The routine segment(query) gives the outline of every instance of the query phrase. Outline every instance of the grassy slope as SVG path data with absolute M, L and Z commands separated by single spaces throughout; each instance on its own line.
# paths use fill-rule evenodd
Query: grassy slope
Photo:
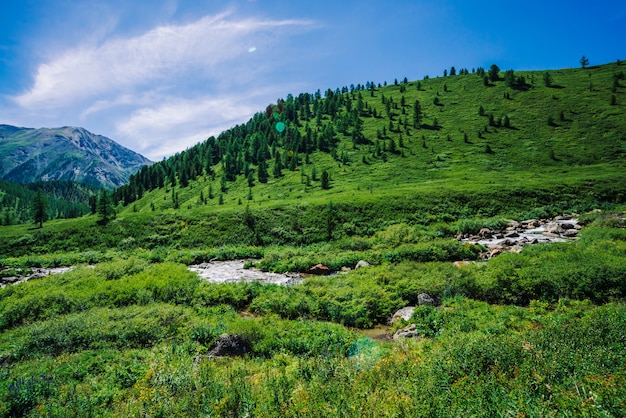
M 403 156 L 387 153 L 388 162 L 371 156 L 374 144 L 354 149 L 349 138 L 339 134 L 338 154 L 347 152 L 350 162 L 346 165 L 338 163 L 326 154 L 318 153 L 311 158 L 319 179 L 322 169 L 330 170 L 333 187 L 331 191 L 321 191 L 318 182 L 307 188 L 301 183 L 301 174 L 285 171 L 282 179 L 272 178 L 267 185 L 257 184 L 253 189 L 254 202 L 284 204 L 301 201 L 317 203 L 327 201 L 368 199 L 368 195 L 389 192 L 399 195 L 420 194 L 444 188 L 460 190 L 523 186 L 553 188 L 560 183 L 578 184 L 595 179 L 602 181 L 623 179 L 626 121 L 623 116 L 626 103 L 622 87 L 617 90 L 617 106 L 609 106 L 614 73 L 621 70 L 621 66 L 611 64 L 592 69 L 571 69 L 552 72 L 556 88 L 547 88 L 541 83 L 543 72 L 518 73 L 534 84 L 526 91 L 514 90 L 506 87 L 502 80 L 486 88 L 481 78 L 471 75 L 421 80 L 422 91 L 417 91 L 415 82 L 407 84 L 405 93 L 400 93 L 400 86 L 387 86 L 376 90 L 373 98 L 368 91 L 361 91 L 364 101 L 382 117 L 364 117 L 364 136 L 375 143 L 377 130 L 388 129 L 389 122 L 380 96 L 391 97 L 397 105 L 405 97 L 405 115 L 400 109 L 394 109 L 394 128 L 407 117 L 410 135 L 406 131 L 389 133 L 385 144 L 393 138 L 398 146 L 401 134 L 406 148 L 401 149 Z M 208 195 L 208 184 L 201 179 L 192 189 L 178 192 L 182 208 L 198 205 L 199 189 Z M 230 184 L 225 200 L 226 206 L 248 199 L 248 188 L 245 179 L 240 177 L 236 184 Z M 165 199 L 161 190 L 137 202 L 137 210 L 148 210 L 151 202 L 158 208 L 172 208 L 171 200 Z M 423 126 L 431 126 L 436 117 L 441 128 L 437 130 L 411 128 L 414 100 L 419 100 L 424 111 Z M 511 122 L 511 129 L 488 127 L 489 113 L 499 120 L 508 114 Z M 219 181 L 213 181 L 214 194 L 219 195 Z M 548 116 L 554 117 L 554 126 L 547 125 Z M 478 110 L 482 104 L 486 116 L 479 116 Z M 486 144 L 490 146 L 494 154 L 485 153 Z M 433 105 L 434 96 L 439 98 L 440 106 Z M 304 167 L 305 174 L 310 174 L 313 167 Z M 469 144 L 463 142 L 464 134 L 468 135 Z M 482 138 L 478 138 L 477 133 L 485 130 Z M 561 110 L 564 114 L 564 121 L 559 120 Z M 208 205 L 217 206 L 217 198 Z M 362 164 L 364 156 L 370 164 Z M 503 98 L 508 92 L 510 99 Z
M 368 90 L 360 91 L 368 109 L 376 109 L 377 118 L 363 116 L 365 136 L 372 144 L 354 147 L 350 138 L 338 133 L 337 154 L 347 153 L 350 163 L 342 164 L 326 153 L 317 152 L 296 172 L 283 171 L 284 176 L 253 187 L 250 202 L 247 181 L 240 175 L 235 183 L 229 182 L 223 205 L 219 204 L 219 166 L 216 180 L 201 175 L 186 188 L 176 187 L 181 209 L 173 209 L 172 188 L 157 189 L 125 208 L 119 208 L 118 220 L 111 226 L 96 228 L 93 218 L 70 221 L 48 222 L 43 231 L 32 233 L 27 226 L 4 227 L 0 243 L 1 254 L 16 255 L 38 252 L 115 248 L 123 240 L 132 238 L 135 246 L 146 248 L 258 243 L 242 230 L 241 214 L 247 204 L 255 216 L 265 220 L 256 225 L 262 243 L 287 244 L 310 243 L 328 238 L 318 214 L 331 200 L 337 209 L 334 237 L 356 234 L 369 235 L 392 222 L 427 223 L 477 216 L 548 216 L 567 210 L 584 210 L 607 203 L 624 202 L 626 179 L 624 165 L 626 120 L 623 116 L 626 102 L 623 86 L 613 91 L 614 75 L 624 68 L 614 63 L 593 68 L 551 71 L 555 87 L 547 88 L 542 83 L 543 72 L 520 72 L 529 84 L 529 89 L 515 90 L 498 81 L 488 86 L 476 74 L 421 80 L 421 91 L 415 82 L 376 88 L 373 98 Z M 387 133 L 387 139 L 377 140 L 377 132 L 389 127 L 382 95 L 399 105 L 393 112 L 394 131 L 407 117 L 408 129 Z M 299 240 L 277 237 L 272 229 L 281 224 L 292 235 L 302 234 L 302 225 L 318 230 Z M 422 128 L 412 128 L 413 102 L 419 99 L 423 110 Z M 332 180 L 330 190 L 321 190 L 319 181 L 322 170 L 329 170 Z M 387 147 L 392 139 L 400 152 L 374 156 L 377 141 L 380 149 Z M 510 118 L 511 128 L 489 126 L 489 114 L 499 121 L 506 115 Z M 310 177 L 314 166 L 319 180 L 303 184 L 302 172 Z M 209 197 L 209 184 L 215 196 L 204 205 L 200 201 L 200 193 Z M 357 226 L 348 232 L 342 226 L 351 222 Z M 616 96 L 617 105 L 609 105 L 612 93 Z M 354 108 L 359 92 L 351 93 Z M 429 129 L 437 118 L 439 130 Z M 404 115 L 400 105 L 402 95 L 405 99 Z M 479 116 L 479 106 L 485 109 L 485 116 Z M 548 125 L 548 115 L 553 118 L 554 124 Z M 439 97 L 439 106 L 434 105 L 434 97 Z M 486 153 L 487 144 L 494 153 Z M 401 134 L 404 148 L 399 147 Z

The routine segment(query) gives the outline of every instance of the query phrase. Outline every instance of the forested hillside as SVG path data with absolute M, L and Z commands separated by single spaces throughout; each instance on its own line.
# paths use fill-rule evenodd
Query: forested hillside
M 91 212 L 90 204 L 90 200 L 95 200 L 99 187 L 81 184 L 70 181 L 60 181 L 38 182 L 26 184 L 15 184 L 0 179 L 0 224 L 7 225 L 31 222 L 33 218 L 33 203 L 36 192 L 40 189 L 47 200 L 46 219 L 76 218 Z
M 444 71 L 446 76 L 410 82 L 406 79 L 388 84 L 371 82 L 288 97 L 258 113 L 250 120 L 153 166 L 145 167 L 114 193 L 114 199 L 126 205 L 142 199 L 146 191 L 161 189 L 170 194 L 167 199 L 150 197 L 142 200 L 141 206 L 148 204 L 160 209 L 217 204 L 221 194 L 223 203 L 249 200 L 252 195 L 255 201 L 294 199 L 301 193 L 320 196 L 319 189 L 335 188 L 333 194 L 344 192 L 362 194 L 379 188 L 406 187 L 448 179 L 471 182 L 489 180 L 498 183 L 508 176 L 514 184 L 523 172 L 533 172 L 535 180 L 550 179 L 562 169 L 566 176 L 577 175 L 593 165 L 606 165 L 600 171 L 612 171 L 623 165 L 626 148 L 624 109 L 624 74 L 621 64 L 615 63 L 592 68 L 529 72 L 499 71 L 498 67 Z M 193 192 L 189 192 L 188 184 L 201 177 Z

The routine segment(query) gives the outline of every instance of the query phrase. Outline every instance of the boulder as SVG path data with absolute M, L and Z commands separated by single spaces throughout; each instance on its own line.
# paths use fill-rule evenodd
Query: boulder
M 0 282 L 7 284 L 14 284 L 20 281 L 22 278 L 14 276 L 9 276 L 11 277 L 6 277 L 0 278 Z
M 534 219 L 528 219 L 530 220 L 525 220 L 521 222 L 522 226 L 526 228 L 527 229 L 532 229 L 540 226 L 540 222 L 538 220 Z
M 356 265 L 354 270 L 366 267 L 370 267 L 370 263 L 364 260 L 360 260 Z
M 483 228 L 479 230 L 478 235 L 479 236 L 482 238 L 491 238 L 492 236 L 492 231 L 487 228 Z
M 402 319 L 406 321 L 410 320 L 411 316 L 412 316 L 414 311 L 415 311 L 415 307 L 413 306 L 407 306 L 405 307 L 400 309 L 394 313 L 389 322 L 391 324 L 392 324 L 401 320 Z
M 512 230 L 516 229 L 520 227 L 520 223 L 514 220 L 510 220 L 508 224 L 507 225 L 507 230 Z
M 489 254 L 489 258 L 495 257 L 496 256 L 502 254 L 503 251 L 501 249 L 495 248 L 497 249 L 493 249 Z
M 316 264 L 307 270 L 307 273 L 317 275 L 328 275 L 332 272 L 330 270 L 327 266 L 320 264 Z
M 513 231 L 513 232 L 506 233 L 504 236 L 504 238 L 515 238 L 519 237 L 519 235 L 518 233 Z
M 544 226 L 545 233 L 554 234 L 561 234 L 565 231 L 564 230 L 560 224 L 556 223 L 549 223 Z
M 410 325 L 404 328 L 400 329 L 395 332 L 393 336 L 393 340 L 397 340 L 403 338 L 420 338 L 421 334 L 417 331 L 416 326 L 415 324 L 410 324 Z
M 564 230 L 563 236 L 568 237 L 574 237 L 578 235 L 579 230 L 577 229 L 569 229 L 565 231 Z
M 238 334 L 222 334 L 211 346 L 207 355 L 211 357 L 238 356 L 242 356 L 251 351 L 251 347 L 248 341 L 242 336 Z
M 430 296 L 429 294 L 425 293 L 420 293 L 418 296 L 418 305 L 420 306 L 425 305 L 429 305 L 433 306 L 437 304 L 436 303 L 435 299 Z

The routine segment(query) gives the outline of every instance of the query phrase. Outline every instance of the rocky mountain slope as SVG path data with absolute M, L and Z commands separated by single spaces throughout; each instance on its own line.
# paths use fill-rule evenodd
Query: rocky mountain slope
M 106 137 L 94 134 L 80 127 L 45 128 L 37 129 L 16 127 L 8 125 L 0 125 L 0 178 L 15 183 L 25 183 L 54 180 L 71 180 L 108 188 L 117 187 L 126 183 L 130 175 L 139 170 L 142 166 L 151 164 L 151 161 L 141 155 L 126 148 Z

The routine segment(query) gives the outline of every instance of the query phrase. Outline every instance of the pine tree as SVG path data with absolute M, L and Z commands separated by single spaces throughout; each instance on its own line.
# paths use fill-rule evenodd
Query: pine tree
M 322 173 L 321 178 L 321 188 L 325 190 L 329 189 L 330 187 L 330 178 L 329 174 L 325 169 Z
M 280 152 L 276 152 L 275 157 L 273 172 L 273 176 L 276 178 L 282 177 L 282 167 L 283 169 L 282 162 Z
M 227 186 L 227 182 L 226 175 L 224 174 L 222 174 L 222 176 L 220 180 L 220 189 L 222 193 L 226 193 L 228 190 Z
M 414 107 L 414 111 L 413 126 L 416 130 L 420 127 L 421 121 L 421 115 L 422 111 L 421 110 L 421 106 L 418 100 L 415 100 Z
M 46 219 L 47 213 L 46 213 L 48 206 L 47 198 L 40 189 L 38 189 L 34 198 L 33 203 L 34 221 L 39 224 L 39 228 L 43 228 L 43 223 Z
M 499 68 L 496 64 L 492 64 L 490 68 L 488 73 L 489 75 L 489 81 L 498 81 L 499 79 L 499 73 L 500 69 Z
M 103 189 L 98 200 L 97 211 L 100 218 L 99 221 L 102 225 L 108 223 L 110 219 L 114 216 L 114 211 L 111 199 L 106 189 Z
M 584 69 L 589 63 L 589 59 L 584 55 L 583 55 L 580 60 L 581 67 Z
M 545 86 L 547 87 L 551 87 L 553 82 L 551 74 L 549 72 L 545 72 L 543 76 L 543 81 Z
M 268 170 L 267 169 L 267 165 L 266 161 L 260 161 L 258 167 L 257 176 L 260 183 L 267 183 L 269 176 Z

